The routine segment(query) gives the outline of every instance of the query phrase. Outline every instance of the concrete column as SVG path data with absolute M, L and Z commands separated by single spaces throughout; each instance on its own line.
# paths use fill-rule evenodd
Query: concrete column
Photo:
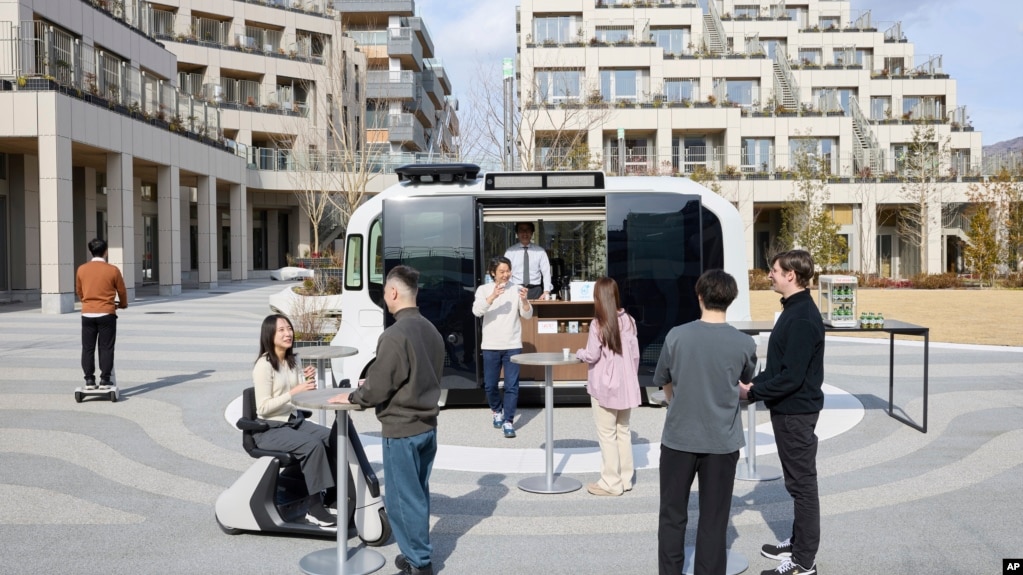
M 181 262 L 181 286 L 192 285 L 196 284 L 196 278 L 192 277 L 192 273 L 193 265 L 191 251 L 191 212 L 190 207 L 193 195 L 192 191 L 192 187 L 182 185 L 179 189 L 179 209 L 181 216 L 181 223 L 178 238 L 180 246 Z
M 251 224 L 251 219 L 247 196 L 247 190 L 245 184 L 232 184 L 230 190 L 231 244 L 231 281 L 239 281 L 248 279 L 249 255 L 249 250 L 248 246 L 249 236 L 248 228 Z
M 129 302 L 134 301 L 136 281 L 135 218 L 136 208 L 134 198 L 133 156 L 122 153 L 108 153 L 107 158 L 107 222 L 108 262 L 120 268 L 127 288 Z
M 311 257 L 312 252 L 317 251 L 312 246 L 312 231 L 310 222 L 304 207 L 300 205 L 298 210 L 297 229 L 298 235 L 297 252 L 294 257 Z M 299 197 L 300 204 L 304 204 L 307 200 L 303 197 Z
M 99 237 L 100 230 L 97 229 L 97 215 L 98 211 L 97 204 L 96 171 L 94 168 L 87 167 L 83 169 L 84 173 L 84 195 L 85 217 L 84 226 L 86 243 L 92 239 Z M 88 256 L 86 249 L 82 257 Z M 101 230 L 105 233 L 106 230 Z
M 267 239 L 267 269 L 277 269 L 285 265 L 279 261 L 279 254 L 280 250 L 279 239 L 279 210 L 267 210 L 267 224 L 265 232 Z
M 73 179 L 71 140 L 65 136 L 55 134 L 38 136 L 39 162 L 39 211 L 41 307 L 43 313 L 54 314 L 74 312 L 75 302 Z
M 11 214 L 23 214 L 23 218 L 10 218 L 12 248 L 10 255 L 10 265 L 12 272 L 11 290 L 20 291 L 25 297 L 25 301 L 33 300 L 39 295 L 40 283 L 40 198 L 39 157 L 30 155 L 23 155 L 19 170 L 11 169 Z
M 198 282 L 201 289 L 217 288 L 218 284 L 217 222 L 215 177 L 199 176 L 197 190 L 198 244 Z
M 180 241 L 181 221 L 180 180 L 179 167 L 173 166 L 161 166 L 157 168 L 158 226 L 158 247 L 159 293 L 165 296 L 180 295 L 181 291 L 181 245 Z

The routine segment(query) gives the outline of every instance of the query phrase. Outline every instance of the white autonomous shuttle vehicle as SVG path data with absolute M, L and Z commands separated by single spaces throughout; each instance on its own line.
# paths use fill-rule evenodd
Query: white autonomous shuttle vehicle
M 470 313 L 476 287 L 487 280 L 487 262 L 516 243 L 515 224 L 523 220 L 535 224 L 533 242 L 547 249 L 556 301 L 536 302 L 533 319 L 523 321 L 523 352 L 549 352 L 584 347 L 594 306 L 585 296 L 587 283 L 607 275 L 618 282 L 623 307 L 636 319 L 641 353 L 640 382 L 648 386 L 665 337 L 670 328 L 700 317 L 694 283 L 705 269 L 722 268 L 735 277 L 740 294 L 728 311 L 728 320 L 749 321 L 748 269 L 741 218 L 733 204 L 699 184 L 682 177 L 609 177 L 599 171 L 482 173 L 473 164 L 429 164 L 398 167 L 399 182 L 367 200 L 351 214 L 346 236 L 341 325 L 331 344 L 358 348 L 358 355 L 332 361 L 336 381 L 361 379 L 373 361 L 378 337 L 393 320 L 382 300 L 383 281 L 388 271 L 398 265 L 410 265 L 421 272 L 418 302 L 422 314 L 436 325 L 448 345 L 441 403 L 483 402 L 479 320 Z M 555 395 L 567 400 L 575 394 L 585 401 L 586 365 L 555 367 Z M 522 367 L 520 392 L 525 400 L 531 385 L 542 398 L 543 368 Z

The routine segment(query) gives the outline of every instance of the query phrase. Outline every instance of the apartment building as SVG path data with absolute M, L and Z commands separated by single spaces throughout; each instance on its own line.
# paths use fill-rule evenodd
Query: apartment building
M 943 69 L 941 54 L 919 54 L 900 23 L 878 21 L 885 16 L 855 9 L 855 0 L 807 0 L 771 2 L 739 0 L 521 0 L 517 26 L 519 91 L 522 117 L 521 160 L 526 168 L 578 164 L 580 155 L 610 173 L 633 174 L 711 175 L 714 186 L 738 207 L 746 224 L 747 257 L 752 266 L 762 267 L 781 226 L 781 210 L 797 188 L 793 176 L 796 157 L 811 157 L 823 167 L 828 209 L 851 250 L 843 268 L 896 277 L 958 269 L 966 219 L 962 212 L 970 182 L 980 180 L 981 134 L 971 127 L 965 105 L 957 99 L 955 80 Z M 901 207 L 908 203 L 906 157 L 916 133 L 933 128 L 931 143 L 942 151 L 921 217 L 932 223 L 912 238 L 897 224 Z
M 122 268 L 132 300 L 137 286 L 157 283 L 161 294 L 176 295 L 185 287 L 215 288 L 219 282 L 263 276 L 286 263 L 286 258 L 318 251 L 341 231 L 321 224 L 321 247 L 313 246 L 303 190 L 346 191 L 355 180 L 340 176 L 363 170 L 368 194 L 394 182 L 393 168 L 433 152 L 438 159 L 453 151 L 459 125 L 449 82 L 434 52 L 425 24 L 414 16 L 414 3 L 305 0 L 28 0 L 0 5 L 0 251 L 0 299 L 38 302 L 46 313 L 67 313 L 74 309 L 74 269 L 88 257 L 86 244 L 93 236 L 108 239 L 111 262 Z

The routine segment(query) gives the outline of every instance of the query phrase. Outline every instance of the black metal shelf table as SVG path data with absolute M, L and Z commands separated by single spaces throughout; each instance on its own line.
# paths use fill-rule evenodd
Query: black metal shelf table
M 856 333 L 872 333 L 883 332 L 889 334 L 889 390 L 888 415 L 898 421 L 923 433 L 927 433 L 928 406 L 929 332 L 929 328 L 897 320 L 885 319 L 883 327 L 877 328 L 854 327 L 850 328 L 838 328 L 825 325 L 825 332 L 831 334 Z M 923 338 L 922 405 L 922 418 L 920 424 L 900 415 L 896 414 L 894 405 L 895 341 L 897 335 Z M 732 326 L 746 334 L 753 335 L 773 331 L 773 322 L 761 321 L 763 322 L 729 322 Z

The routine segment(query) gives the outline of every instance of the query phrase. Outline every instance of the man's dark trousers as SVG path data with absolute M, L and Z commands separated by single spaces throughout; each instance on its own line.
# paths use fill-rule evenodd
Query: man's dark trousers
M 660 456 L 660 504 L 658 534 L 658 557 L 659 573 L 674 575 L 681 572 L 683 567 L 685 535 L 688 521 L 688 503 L 693 479 L 699 475 L 699 517 L 694 558 L 694 573 L 724 575 L 727 567 L 727 526 L 729 519 L 736 467 L 739 451 L 723 454 L 700 454 L 675 450 L 662 445 Z
M 813 567 L 820 542 L 820 510 L 816 463 L 818 444 L 815 428 L 820 413 L 787 415 L 772 412 L 771 419 L 780 461 L 782 465 L 786 490 L 794 500 L 794 517 L 792 527 L 792 561 L 806 568 Z
M 95 381 L 95 353 L 98 341 L 99 352 L 100 378 L 101 382 L 110 382 L 114 363 L 114 352 L 116 337 L 116 328 L 117 316 L 112 313 L 97 317 L 82 317 L 82 352 L 81 363 L 86 381 Z

